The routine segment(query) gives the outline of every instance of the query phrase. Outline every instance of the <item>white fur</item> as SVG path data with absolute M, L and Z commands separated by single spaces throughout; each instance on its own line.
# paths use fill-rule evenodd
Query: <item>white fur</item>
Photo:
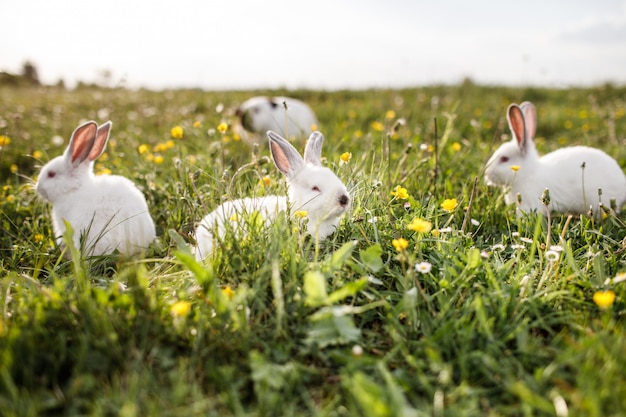
M 287 177 L 288 196 L 269 196 L 257 198 L 247 198 L 225 202 L 201 220 L 196 230 L 196 258 L 200 261 L 212 253 L 216 238 L 223 238 L 229 221 L 235 231 L 242 227 L 242 219 L 255 212 L 259 212 L 267 226 L 281 213 L 288 212 L 292 214 L 299 210 L 307 211 L 307 232 L 319 240 L 323 240 L 335 231 L 342 215 L 349 209 L 350 198 L 346 188 L 339 178 L 328 168 L 321 166 L 321 151 L 323 136 L 318 132 L 312 133 L 307 143 L 303 158 L 291 144 L 271 130 L 268 134 L 272 157 L 276 166 Z
M 525 212 L 542 209 L 541 197 L 545 189 L 549 190 L 550 201 L 549 210 L 560 213 L 583 214 L 588 213 L 591 207 L 596 216 L 600 214 L 600 203 L 609 208 L 611 198 L 616 201 L 618 210 L 626 201 L 626 177 L 617 162 L 601 150 L 583 146 L 566 147 L 540 157 L 537 152 L 533 141 L 536 128 L 536 112 L 534 106 L 527 101 L 519 105 L 511 104 L 507 112 L 507 117 L 513 138 L 496 150 L 488 162 L 485 173 L 485 179 L 489 185 L 501 186 L 507 191 L 504 201 L 508 204 L 518 203 L 518 195 L 522 198 L 517 210 Z M 521 168 L 515 173 L 511 167 L 516 165 Z M 598 189 L 602 189 L 602 194 L 599 198 Z
M 64 154 L 53 159 L 41 169 L 36 187 L 37 192 L 45 199 L 52 203 L 52 221 L 57 243 L 62 246 L 64 234 L 66 230 L 64 221 L 68 221 L 74 230 L 73 241 L 77 248 L 82 248 L 85 255 L 107 255 L 117 250 L 125 254 L 134 254 L 146 249 L 156 236 L 155 228 L 143 195 L 129 179 L 121 176 L 107 175 L 95 176 L 93 172 L 93 161 L 102 154 L 108 140 L 111 122 L 106 123 L 98 128 L 95 122 L 90 121 L 80 126 L 75 130 Z
M 262 134 L 271 130 L 286 138 L 300 138 L 308 136 L 313 130 L 317 129 L 317 119 L 312 109 L 305 103 L 297 99 L 286 97 L 272 97 L 274 98 L 260 96 L 251 98 L 240 105 L 236 112 L 240 118 L 242 126 L 248 131 L 253 133 Z

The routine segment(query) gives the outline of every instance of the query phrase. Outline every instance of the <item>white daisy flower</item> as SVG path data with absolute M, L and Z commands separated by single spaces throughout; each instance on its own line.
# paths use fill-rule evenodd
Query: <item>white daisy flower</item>
M 430 262 L 423 261 L 415 265 L 415 268 L 417 272 L 424 274 L 426 274 L 430 272 L 432 268 L 432 264 L 428 263 Z

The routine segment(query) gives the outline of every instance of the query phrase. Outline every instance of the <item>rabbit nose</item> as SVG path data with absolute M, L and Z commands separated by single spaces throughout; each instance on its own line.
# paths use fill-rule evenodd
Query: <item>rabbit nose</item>
M 349 201 L 349 197 L 348 196 L 344 194 L 339 197 L 339 203 L 341 206 L 345 206 L 347 205 Z

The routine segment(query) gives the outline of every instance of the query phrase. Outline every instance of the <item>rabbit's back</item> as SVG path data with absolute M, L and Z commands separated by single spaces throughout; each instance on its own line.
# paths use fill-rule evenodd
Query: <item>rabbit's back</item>
M 245 198 L 224 202 L 201 220 L 196 229 L 196 240 L 197 244 L 196 253 L 196 257 L 199 261 L 212 252 L 215 242 L 215 236 L 223 238 L 229 228 L 235 231 L 239 231 L 245 226 L 246 220 L 255 213 L 259 213 L 262 217 L 266 225 L 270 225 L 276 218 L 279 213 L 287 211 L 287 201 L 286 197 L 272 195 L 258 198 Z
M 618 208 L 626 202 L 626 176 L 617 161 L 601 150 L 583 146 L 576 146 L 557 150 L 541 157 L 541 163 L 547 169 L 544 173 L 547 187 L 550 191 L 552 209 L 561 212 L 586 213 L 591 205 L 596 211 L 600 202 L 608 206 L 611 200 L 615 200 Z

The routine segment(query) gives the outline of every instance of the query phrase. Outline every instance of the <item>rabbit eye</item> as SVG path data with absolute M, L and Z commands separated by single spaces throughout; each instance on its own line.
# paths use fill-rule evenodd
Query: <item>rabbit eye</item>
M 50 178 L 54 178 L 56 175 L 57 174 L 53 171 L 49 171 L 51 172 L 48 172 L 47 177 Z
M 318 186 L 313 186 L 311 189 L 311 190 L 316 192 L 320 192 L 320 190 Z
M 506 156 L 502 156 L 500 159 L 500 163 L 505 163 L 509 161 L 509 157 Z

